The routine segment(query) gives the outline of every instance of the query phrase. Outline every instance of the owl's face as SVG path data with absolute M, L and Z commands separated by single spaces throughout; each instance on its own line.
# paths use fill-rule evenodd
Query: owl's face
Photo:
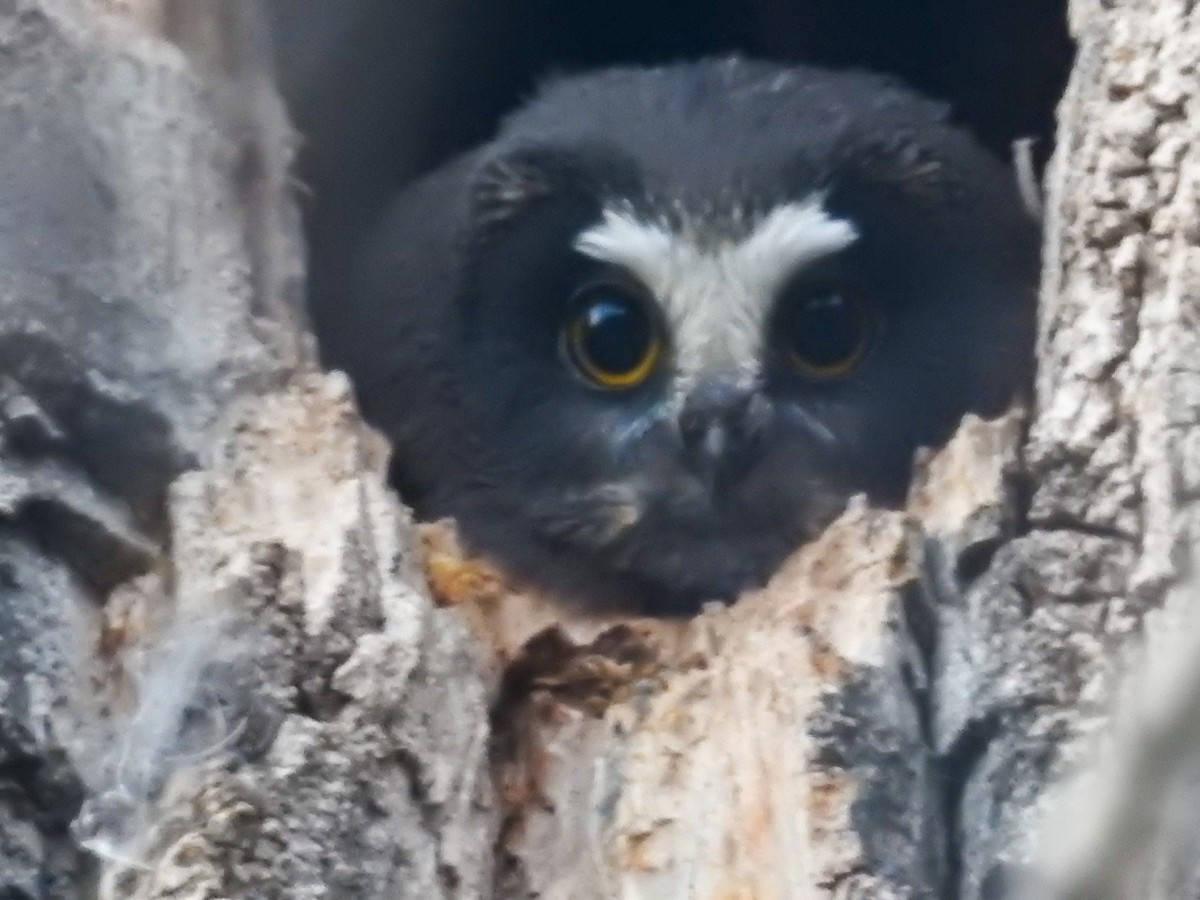
M 536 579 L 571 567 L 575 591 L 622 595 L 652 609 L 680 609 L 763 581 L 787 552 L 826 525 L 856 492 L 887 504 L 903 499 L 915 448 L 943 440 L 966 411 L 997 412 L 1029 376 L 1036 238 L 1006 173 L 962 136 L 940 124 L 932 107 L 873 78 L 723 62 L 656 71 L 625 71 L 564 82 L 509 122 L 504 134 L 463 166 L 453 279 L 438 357 L 455 400 L 444 407 L 471 452 L 444 473 L 414 458 L 415 485 L 430 513 L 457 515 L 469 539 Z M 394 428 L 400 459 L 437 451 L 403 427 Z

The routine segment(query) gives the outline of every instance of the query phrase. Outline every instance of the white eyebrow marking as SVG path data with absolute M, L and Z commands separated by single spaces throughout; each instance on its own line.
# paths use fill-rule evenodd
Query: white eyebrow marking
M 720 375 L 749 385 L 759 377 L 765 319 L 783 282 L 795 272 L 850 245 L 859 237 L 852 223 L 830 216 L 823 207 L 823 195 L 815 194 L 806 200 L 774 207 L 745 238 L 701 245 L 692 234 L 670 230 L 664 224 L 642 222 L 626 210 L 604 209 L 602 222 L 579 234 L 574 246 L 583 255 L 627 269 L 653 293 L 670 325 L 675 354 L 677 393 L 684 393 L 703 375 Z

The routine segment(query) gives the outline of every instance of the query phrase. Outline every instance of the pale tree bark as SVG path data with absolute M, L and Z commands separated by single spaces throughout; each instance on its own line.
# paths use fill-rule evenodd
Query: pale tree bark
M 1196 782 L 1192 668 L 1181 664 L 1128 695 L 1140 726 L 1105 743 L 1119 684 L 1147 633 L 1150 659 L 1190 659 L 1171 633 L 1190 630 L 1193 499 L 1200 490 L 1200 329 L 1200 9 L 1185 0 L 1074 3 L 1072 23 L 1080 48 L 1047 187 L 1046 260 L 1036 399 L 1028 415 L 966 422 L 948 449 L 921 462 L 907 511 L 850 510 L 819 540 L 799 550 L 766 589 L 685 622 L 588 616 L 509 586 L 483 563 L 462 556 L 446 523 L 417 530 L 383 481 L 385 447 L 358 422 L 346 380 L 319 371 L 303 325 L 301 253 L 288 167 L 292 139 L 268 79 L 254 5 L 236 0 L 16 0 L 0 5 L 0 421 L 0 511 L 0 898 L 712 898 L 1096 896 L 1186 898 L 1198 889 L 1194 803 Z M 1109 791 L 1059 789 L 1080 768 L 1101 773 Z

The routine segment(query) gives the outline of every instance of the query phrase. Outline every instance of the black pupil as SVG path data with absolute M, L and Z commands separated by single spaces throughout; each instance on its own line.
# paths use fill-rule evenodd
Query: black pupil
M 589 363 L 602 372 L 619 375 L 631 372 L 643 362 L 652 340 L 651 324 L 638 303 L 615 296 L 592 300 L 582 311 L 582 327 L 580 337 L 580 350 Z
M 864 323 L 857 304 L 836 290 L 804 297 L 795 307 L 791 322 L 790 342 L 792 351 L 804 362 L 815 367 L 832 368 L 844 363 L 859 352 L 863 336 Z

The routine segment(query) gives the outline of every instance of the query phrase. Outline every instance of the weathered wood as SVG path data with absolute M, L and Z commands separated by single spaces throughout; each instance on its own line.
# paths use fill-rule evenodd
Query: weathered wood
M 1031 539 L 1046 547 L 1055 541 L 1071 551 L 1052 597 L 1083 599 L 1093 612 L 1092 623 L 1065 636 L 1083 652 L 1074 672 L 1075 686 L 1057 706 L 1031 716 L 1031 728 L 1059 717 L 1077 732 L 1102 738 L 1059 750 L 1058 758 L 1085 760 L 1081 798 L 1052 818 L 1043 853 L 1060 897 L 1169 898 L 1193 896 L 1200 879 L 1196 818 L 1197 770 L 1194 742 L 1178 739 L 1196 726 L 1195 700 L 1185 694 L 1195 682 L 1194 641 L 1178 639 L 1195 629 L 1197 602 L 1194 569 L 1200 409 L 1200 331 L 1200 8 L 1186 0 L 1134 0 L 1113 4 L 1078 1 L 1071 8 L 1080 56 L 1060 114 L 1059 147 L 1049 186 L 1053 216 L 1048 223 L 1037 414 L 1027 450 L 1033 496 L 1029 515 Z M 1113 674 L 1133 657 L 1143 670 L 1110 720 Z M 1106 748 L 1099 771 L 1089 772 L 1096 743 Z M 1062 794 L 1040 791 L 1043 805 L 1053 812 Z
M 172 478 L 207 452 L 209 431 L 230 399 L 274 367 L 267 344 L 253 336 L 248 314 L 253 262 L 246 250 L 231 162 L 240 150 L 240 141 L 215 127 L 206 87 L 177 50 L 81 0 L 19 0 L 0 6 L 0 132 L 0 368 L 2 375 L 3 578 L 0 623 L 0 895 L 20 897 L 82 897 L 92 872 L 67 831 L 106 748 L 89 731 L 101 711 L 88 679 L 105 671 L 104 599 L 121 583 L 162 566 L 167 527 L 161 501 Z
M 748 897 L 761 898 L 945 896 L 953 874 L 940 761 L 930 745 L 930 644 L 935 588 L 922 575 L 1002 539 L 1013 525 L 1005 473 L 1016 438 L 1015 419 L 987 425 L 972 419 L 949 449 L 928 464 L 914 493 L 913 514 L 871 511 L 856 503 L 821 539 L 798 551 L 763 591 L 749 594 L 731 608 L 714 608 L 691 622 L 635 622 L 635 634 L 603 633 L 588 644 L 543 642 L 523 700 L 503 709 L 516 715 L 521 775 L 506 778 L 526 786 L 509 812 L 516 818 L 506 850 L 514 856 L 526 886 L 505 896 L 590 897 Z M 599 660 L 626 664 L 624 691 L 595 678 Z

